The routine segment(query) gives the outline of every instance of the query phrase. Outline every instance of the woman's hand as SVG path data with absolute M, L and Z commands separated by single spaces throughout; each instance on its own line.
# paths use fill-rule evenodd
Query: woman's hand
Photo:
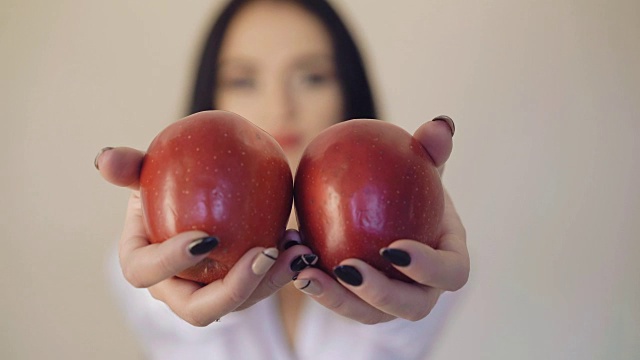
M 122 148 L 105 148 L 96 156 L 95 164 L 104 178 L 112 184 L 130 188 L 132 192 L 129 200 L 123 232 L 119 244 L 119 258 L 124 277 L 134 286 L 140 288 L 148 288 L 153 297 L 165 303 L 180 317 L 195 326 L 206 326 L 230 312 L 246 308 L 271 295 L 288 283 L 304 263 L 302 255 L 312 254 L 308 247 L 302 246 L 291 246 L 301 243 L 297 231 L 288 231 L 278 245 L 281 253 L 275 248 L 254 248 L 249 250 L 231 269 L 225 278 L 204 286 L 194 282 L 175 277 L 175 275 L 204 259 L 209 252 L 215 248 L 217 241 L 201 231 L 191 231 L 179 234 L 159 244 L 150 244 L 144 227 L 139 188 L 139 172 L 144 153 L 134 149 L 121 147 Z
M 361 260 L 355 259 L 345 259 L 336 270 L 339 282 L 317 268 L 308 268 L 299 273 L 293 284 L 299 289 L 308 294 L 320 304 L 344 316 L 366 324 L 373 324 L 400 318 L 416 321 L 426 317 L 434 307 L 440 295 L 445 291 L 457 291 L 467 282 L 470 269 L 470 262 L 466 242 L 466 232 L 448 193 L 445 190 L 445 204 L 439 239 L 439 245 L 436 249 L 413 240 L 401 239 L 380 250 L 383 257 L 389 261 L 400 271 L 416 282 L 412 284 L 390 279 Z M 438 117 L 433 121 L 425 123 L 414 133 L 414 137 L 419 140 L 431 156 L 441 173 L 452 149 L 452 138 L 455 128 L 452 120 L 447 117 Z

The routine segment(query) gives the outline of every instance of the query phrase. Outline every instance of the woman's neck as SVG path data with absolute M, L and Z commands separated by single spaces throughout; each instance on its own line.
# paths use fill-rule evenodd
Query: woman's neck
M 305 297 L 301 292 L 294 287 L 292 282 L 291 282 L 280 290 L 277 294 L 280 313 L 283 327 L 289 345 L 293 350 L 295 342 L 297 330 L 302 308 L 303 308 Z

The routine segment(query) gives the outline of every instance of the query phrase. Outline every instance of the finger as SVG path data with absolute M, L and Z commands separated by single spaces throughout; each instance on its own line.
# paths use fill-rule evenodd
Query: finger
M 176 274 L 198 263 L 217 245 L 217 240 L 209 239 L 206 233 L 199 231 L 191 231 L 180 234 L 160 244 L 150 244 L 144 225 L 139 191 L 132 191 L 128 205 L 123 232 L 118 246 L 121 268 L 126 279 L 135 287 L 148 287 Z
M 459 290 L 467 281 L 469 272 L 468 259 L 466 248 L 459 246 L 459 242 L 451 242 L 449 246 L 444 249 L 434 249 L 422 243 L 412 240 L 399 240 L 394 242 L 388 247 L 381 250 L 381 255 L 388 260 L 400 271 L 418 283 L 440 289 L 451 291 Z
M 427 316 L 435 305 L 442 291 L 434 288 L 417 284 L 411 284 L 397 280 L 392 280 L 382 273 L 359 259 L 346 259 L 334 271 L 340 280 L 341 284 L 367 303 L 379 310 L 391 315 L 413 321 L 419 320 Z
M 140 168 L 144 157 L 144 153 L 138 150 L 126 147 L 120 147 L 112 148 L 108 147 L 102 149 L 95 158 L 94 164 L 105 180 L 115 185 L 123 187 L 128 187 L 135 190 L 139 188 L 139 182 Z
M 375 324 L 390 321 L 396 317 L 384 312 L 374 307 L 343 286 L 327 274 L 316 268 L 307 268 L 300 273 L 294 282 L 294 286 L 308 295 L 318 303 L 335 312 L 341 315 L 365 324 Z
M 453 146 L 452 137 L 455 130 L 455 126 L 452 119 L 446 116 L 440 116 L 431 121 L 430 121 L 422 125 L 415 131 L 414 136 L 416 139 L 420 141 L 431 157 L 437 167 L 442 171 L 445 163 L 448 159 L 452 151 Z
M 311 265 L 317 261 L 317 256 L 313 254 L 309 248 L 305 246 L 294 246 L 280 253 L 276 262 L 269 270 L 256 289 L 246 302 L 241 305 L 237 310 L 241 310 L 249 307 L 273 294 L 293 280 L 291 279 L 303 269 Z
M 278 244 L 278 249 L 284 251 L 292 247 L 297 245 L 301 245 L 302 243 L 300 235 L 298 231 L 294 229 L 288 229 L 281 240 Z
M 394 242 L 387 248 L 381 250 L 381 255 L 391 262 L 398 270 L 419 283 L 450 291 L 458 290 L 468 282 L 470 270 L 470 259 L 466 242 L 466 231 L 455 209 L 448 192 L 445 191 L 445 206 L 437 249 L 432 248 L 428 246 L 412 240 L 401 240 Z
M 466 230 L 459 215 L 456 210 L 451 197 L 446 188 L 444 190 L 444 209 L 443 216 L 440 228 L 441 228 L 441 234 L 446 235 L 446 234 L 457 235 L 455 236 L 450 236 L 443 239 L 445 241 L 460 241 L 466 244 Z M 444 241 L 440 241 L 441 244 Z
M 200 231 L 189 231 L 175 236 L 159 244 L 149 244 L 146 239 L 138 238 L 130 238 L 126 248 L 121 251 L 121 266 L 125 277 L 134 287 L 148 287 L 173 276 L 195 265 L 204 259 L 218 244 L 218 239 Z
M 150 288 L 151 295 L 164 302 L 180 317 L 195 326 L 205 326 L 233 311 L 246 301 L 253 292 L 274 262 L 278 255 L 277 249 L 273 248 L 266 249 L 260 248 L 253 248 L 243 255 L 227 274 L 224 278 L 202 287 L 196 283 L 176 278 L 170 278 Z M 256 274 L 255 269 L 261 269 Z

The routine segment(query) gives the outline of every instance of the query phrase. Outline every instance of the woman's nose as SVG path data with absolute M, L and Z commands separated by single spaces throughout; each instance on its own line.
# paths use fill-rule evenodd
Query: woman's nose
M 295 121 L 295 106 L 294 95 L 292 92 L 290 87 L 285 84 L 278 84 L 280 85 L 273 86 L 268 89 L 265 98 L 265 102 L 264 106 L 265 110 L 265 114 L 268 118 L 269 123 L 276 124 L 281 126 L 290 124 Z

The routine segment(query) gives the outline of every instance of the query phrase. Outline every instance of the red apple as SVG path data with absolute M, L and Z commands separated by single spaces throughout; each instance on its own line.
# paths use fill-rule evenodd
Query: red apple
M 140 180 L 140 191 L 147 235 L 152 243 L 159 243 L 179 233 L 190 230 L 201 230 L 219 239 L 220 243 L 203 261 L 178 275 L 182 278 L 202 283 L 209 283 L 223 277 L 241 256 L 252 247 L 273 247 L 284 234 L 292 206 L 292 174 L 285 154 L 272 136 L 238 115 L 221 111 L 207 111 L 191 115 L 168 126 L 150 144 L 142 165 Z
M 299 229 L 303 240 L 319 257 L 318 267 L 331 274 L 334 267 L 346 258 L 359 258 L 392 278 L 410 282 L 412 281 L 396 269 L 379 254 L 380 249 L 399 239 L 412 239 L 437 248 L 437 232 L 444 210 L 444 193 L 439 173 L 432 160 L 421 144 L 407 132 L 398 126 L 378 120 L 366 120 L 360 119 L 343 122 L 332 126 L 320 133 L 305 149 L 295 175 L 294 196 Z

